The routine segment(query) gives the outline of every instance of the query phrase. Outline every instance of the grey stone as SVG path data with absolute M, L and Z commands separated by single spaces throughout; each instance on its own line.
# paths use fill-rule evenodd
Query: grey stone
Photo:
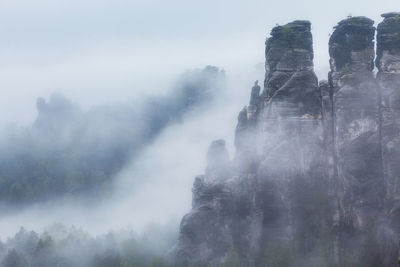
M 373 72 L 375 54 L 373 21 L 365 17 L 350 17 L 338 23 L 329 41 L 330 67 L 329 80 L 318 82 L 313 70 L 313 55 L 311 25 L 308 21 L 297 21 L 274 28 L 266 42 L 266 70 L 263 93 L 255 84 L 251 92 L 250 104 L 239 113 L 235 135 L 236 154 L 230 164 L 221 141 L 214 142 L 209 149 L 207 174 L 196 178 L 193 188 L 193 209 L 182 220 L 180 236 L 175 250 L 176 259 L 187 266 L 220 266 L 235 259 L 238 266 L 375 266 L 389 267 L 398 265 L 400 230 L 400 14 L 387 13 L 377 29 L 377 49 L 375 63 L 379 71 L 376 78 Z M 223 168 L 230 168 L 230 172 L 223 172 Z

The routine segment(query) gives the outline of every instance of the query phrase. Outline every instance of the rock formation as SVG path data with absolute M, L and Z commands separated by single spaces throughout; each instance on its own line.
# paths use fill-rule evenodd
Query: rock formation
M 262 93 L 256 82 L 251 91 L 250 103 L 239 114 L 235 140 L 236 152 L 231 164 L 228 159 L 224 141 L 213 141 L 207 156 L 208 164 L 205 175 L 197 177 L 194 184 L 192 210 L 182 220 L 179 242 L 174 250 L 176 265 L 191 266 L 397 266 L 398 247 L 400 228 L 400 13 L 387 13 L 377 29 L 377 56 L 375 62 L 378 69 L 377 78 L 373 72 L 375 55 L 374 46 L 375 27 L 373 21 L 364 17 L 350 17 L 338 23 L 329 41 L 330 71 L 327 81 L 318 81 L 313 69 L 313 49 L 310 21 L 296 21 L 274 28 L 266 42 L 266 74 Z
M 374 46 L 374 38 L 375 30 L 373 21 L 364 17 L 353 17 L 342 21 L 337 25 L 330 39 L 329 46 L 331 71 L 329 75 L 329 81 L 332 90 L 334 158 L 336 159 L 335 166 L 336 175 L 335 179 L 338 183 L 337 194 L 339 205 L 339 254 L 341 258 L 345 258 L 352 263 L 360 262 L 360 253 L 364 254 L 363 259 L 374 256 L 370 252 L 364 251 L 361 245 L 367 243 L 371 244 L 376 242 L 376 232 L 377 222 L 375 218 L 382 216 L 383 201 L 384 197 L 383 190 L 379 122 L 379 91 L 373 74 Z
M 295 21 L 286 25 L 274 28 L 266 44 L 266 74 L 261 111 L 258 120 L 259 131 L 260 163 L 256 173 L 261 189 L 259 206 L 262 216 L 262 238 L 260 242 L 260 254 L 268 254 L 280 247 L 287 249 L 292 256 L 301 258 L 310 256 L 317 244 L 326 216 L 322 216 L 325 212 L 320 204 L 310 198 L 309 192 L 322 192 L 328 186 L 323 186 L 326 182 L 324 173 L 323 132 L 321 94 L 318 87 L 318 81 L 313 69 L 313 49 L 312 45 L 311 24 L 306 21 Z M 312 194 L 316 198 L 323 197 L 318 201 L 325 202 L 324 195 Z M 315 212 L 311 221 L 309 212 Z
M 377 52 L 376 65 L 378 69 L 377 79 L 380 89 L 380 99 L 381 119 L 380 124 L 381 138 L 383 175 L 382 184 L 384 188 L 385 196 L 383 200 L 385 207 L 385 217 L 383 229 L 381 235 L 383 239 L 384 260 L 385 266 L 391 266 L 394 257 L 398 256 L 398 243 L 400 239 L 400 119 L 400 17 L 400 13 L 389 13 L 381 15 L 385 19 L 378 25 L 377 32 Z

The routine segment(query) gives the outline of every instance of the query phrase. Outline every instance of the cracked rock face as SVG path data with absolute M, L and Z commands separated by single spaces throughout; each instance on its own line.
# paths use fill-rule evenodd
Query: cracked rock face
M 376 64 L 380 72 L 389 73 L 400 73 L 400 57 L 399 59 L 400 51 L 400 13 L 387 13 L 382 15 L 385 19 L 378 26 L 377 41 L 378 39 L 377 53 L 377 57 Z
M 341 231 L 352 233 L 352 235 L 345 235 L 338 244 L 341 257 L 349 258 L 352 262 L 360 261 L 367 252 L 352 249 L 356 247 L 360 247 L 366 242 L 376 242 L 375 237 L 370 237 L 368 233 L 374 233 L 377 223 L 372 223 L 376 217 L 382 216 L 383 200 L 383 182 L 382 177 L 379 123 L 380 112 L 379 107 L 379 90 L 372 72 L 374 55 L 374 32 L 373 21 L 364 17 L 353 17 L 340 22 L 332 35 L 329 43 L 331 60 L 330 84 L 332 85 L 333 125 L 335 163 L 336 179 L 338 183 L 337 194 L 339 204 L 340 222 Z M 366 241 L 367 237 L 372 241 Z
M 374 42 L 375 28 L 373 27 L 374 21 L 371 20 L 365 17 L 352 17 L 345 20 L 340 21 L 336 27 L 330 38 L 329 45 L 329 52 L 331 56 L 330 62 L 331 68 L 333 72 L 352 72 L 368 70 L 372 71 L 373 67 L 374 53 Z
M 266 45 L 266 75 L 262 106 L 258 121 L 260 136 L 260 163 L 256 172 L 262 192 L 260 196 L 260 207 L 263 217 L 263 233 L 260 245 L 261 254 L 274 249 L 277 245 L 289 248 L 294 258 L 308 255 L 314 248 L 319 235 L 319 226 L 325 224 L 323 216 L 324 212 L 316 202 L 311 201 L 307 192 L 322 192 L 326 189 L 324 175 L 324 166 L 325 158 L 322 152 L 323 138 L 322 109 L 321 97 L 316 76 L 313 69 L 313 49 L 312 45 L 311 24 L 307 21 L 295 21 L 286 25 L 277 27 L 273 29 Z M 315 217 L 310 221 L 308 215 L 309 210 L 316 211 Z M 326 201 L 325 196 L 314 194 L 321 202 Z M 313 229 L 312 225 L 320 225 Z
M 385 188 L 385 211 L 387 215 L 385 222 L 384 235 L 387 254 L 385 254 L 385 264 L 388 264 L 398 252 L 398 241 L 400 238 L 400 13 L 389 13 L 381 16 L 385 18 L 378 26 L 377 31 L 377 54 L 376 65 L 378 68 L 377 80 L 380 86 L 381 98 L 380 102 L 381 114 L 381 121 L 383 180 Z
M 263 109 L 268 104 L 270 111 L 279 116 L 293 117 L 302 116 L 320 116 L 320 101 L 317 88 L 317 79 L 313 70 L 313 53 L 311 27 L 310 21 L 295 21 L 283 26 L 275 27 L 271 32 L 271 37 L 267 39 L 265 55 L 266 55 L 266 75 L 264 84 L 263 101 Z
M 399 151 L 400 147 L 400 120 L 399 122 L 400 114 L 400 13 L 389 13 L 383 15 L 384 21 L 379 24 L 377 36 L 379 43 L 378 47 L 376 64 L 379 70 L 377 79 L 381 89 L 382 129 L 382 137 L 384 142 L 383 147 L 383 152 L 385 167 L 385 174 L 388 197 L 390 199 L 396 199 L 400 197 L 400 167 L 397 160 L 400 155 Z
M 253 86 L 249 106 L 240 111 L 236 133 L 236 153 L 234 163 L 237 169 L 230 179 L 220 182 L 209 175 L 197 178 L 193 188 L 193 209 L 182 221 L 180 241 L 177 248 L 182 262 L 187 261 L 193 265 L 201 263 L 211 266 L 219 266 L 228 260 L 232 253 L 238 255 L 240 266 L 256 266 L 268 260 L 265 255 L 280 247 L 285 247 L 297 255 L 308 255 L 315 247 L 320 233 L 315 225 L 325 225 L 322 205 L 312 202 L 307 192 L 314 191 L 323 192 L 327 189 L 326 180 L 322 179 L 324 170 L 322 150 L 323 140 L 322 110 L 321 97 L 316 76 L 313 70 L 313 59 L 312 36 L 310 30 L 311 24 L 306 21 L 295 21 L 284 26 L 278 26 L 272 30 L 266 46 L 266 73 L 264 89 L 260 96 L 260 88 L 257 83 Z M 318 210 L 319 214 L 314 216 L 312 225 L 306 224 L 310 210 Z M 325 201 L 325 195 L 317 193 L 320 201 Z M 201 222 L 201 227 L 195 222 Z
M 375 59 L 374 43 L 375 29 L 373 21 L 365 17 L 350 17 L 337 23 L 329 42 L 330 64 L 329 80 L 319 82 L 314 74 L 311 24 L 307 21 L 296 21 L 274 28 L 266 42 L 266 71 L 263 91 L 256 82 L 251 91 L 250 104 L 239 113 L 235 136 L 236 151 L 234 159 L 230 162 L 223 140 L 214 141 L 210 147 L 205 175 L 197 177 L 194 184 L 192 210 L 182 220 L 179 241 L 174 250 L 175 266 L 372 266 L 394 267 L 398 265 L 400 230 L 400 13 L 386 13 L 377 28 L 377 50 Z M 374 59 L 379 73 L 374 75 Z

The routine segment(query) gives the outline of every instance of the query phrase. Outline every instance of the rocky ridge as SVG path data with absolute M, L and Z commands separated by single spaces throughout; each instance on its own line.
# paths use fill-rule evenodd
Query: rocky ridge
M 189 266 L 396 266 L 400 239 L 400 33 L 400 13 L 386 13 L 376 30 L 373 21 L 365 17 L 350 17 L 339 22 L 329 40 L 330 69 L 327 81 L 318 82 L 313 67 L 313 51 L 311 25 L 309 21 L 296 21 L 274 28 L 266 42 L 266 71 L 263 90 L 255 83 L 251 91 L 250 104 L 239 113 L 235 144 L 237 149 L 233 162 L 229 161 L 224 141 L 218 140 L 212 143 L 207 157 L 208 161 L 205 175 L 197 177 L 194 184 L 192 210 L 182 220 L 179 241 L 174 250 L 176 265 Z M 375 57 L 374 33 L 377 32 L 377 49 Z M 374 62 L 379 72 L 374 75 Z

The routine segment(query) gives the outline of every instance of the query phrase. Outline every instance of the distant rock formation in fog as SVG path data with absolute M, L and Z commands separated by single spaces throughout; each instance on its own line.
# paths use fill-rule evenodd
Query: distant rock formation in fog
M 81 110 L 77 104 L 59 94 L 53 94 L 48 101 L 38 97 L 37 104 L 38 116 L 32 126 L 21 129 L 0 137 L 0 205 L 21 204 L 30 204 L 56 197 L 73 196 L 101 196 L 112 191 L 113 178 L 126 164 L 140 155 L 141 151 L 167 127 L 172 124 L 181 122 L 187 112 L 205 110 L 205 103 L 209 104 L 224 87 L 225 79 L 225 72 L 217 67 L 207 66 L 202 69 L 196 69 L 184 72 L 170 91 L 162 95 L 146 97 L 131 105 L 113 105 L 94 107 L 87 111 Z

